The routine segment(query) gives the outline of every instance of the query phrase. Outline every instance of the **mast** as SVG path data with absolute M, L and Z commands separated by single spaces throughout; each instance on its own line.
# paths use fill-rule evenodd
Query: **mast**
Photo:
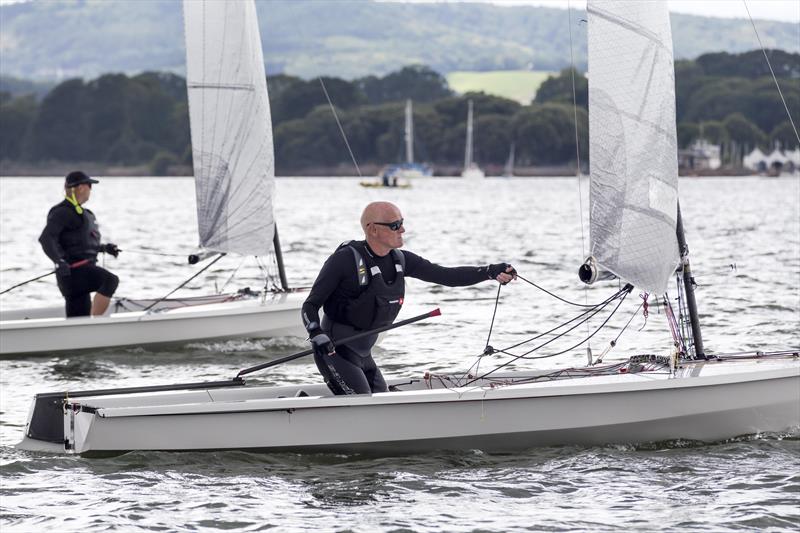
M 700 326 L 694 290 L 694 281 L 691 270 L 688 255 L 688 247 L 686 243 L 680 207 L 678 203 L 676 231 L 681 259 L 684 286 L 694 345 L 695 359 L 706 359 Z
M 466 169 L 471 166 L 473 158 L 473 101 L 469 99 L 468 104 L 467 133 L 465 152 L 465 159 L 464 168 Z
M 413 130 L 413 108 L 411 99 L 407 99 L 405 110 L 405 131 L 406 153 L 406 163 L 414 163 Z
M 510 148 L 508 159 L 504 171 L 504 175 L 508 177 L 513 176 L 514 167 L 515 163 L 515 144 L 516 143 L 512 142 Z
M 277 224 L 275 224 L 274 229 L 273 245 L 281 286 L 284 291 L 288 291 L 289 289 L 282 254 L 278 232 Z

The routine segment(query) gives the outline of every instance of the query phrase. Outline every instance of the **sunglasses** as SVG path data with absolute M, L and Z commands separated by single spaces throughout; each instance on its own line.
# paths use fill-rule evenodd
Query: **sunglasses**
M 393 231 L 399 231 L 403 227 L 404 219 L 400 219 L 392 222 L 374 222 L 374 224 L 387 227 Z

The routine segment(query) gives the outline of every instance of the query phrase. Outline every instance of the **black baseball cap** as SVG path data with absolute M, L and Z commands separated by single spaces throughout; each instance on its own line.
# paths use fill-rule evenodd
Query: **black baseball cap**
M 97 180 L 93 179 L 83 172 L 81 171 L 74 171 L 69 173 L 66 177 L 65 182 L 65 187 L 74 187 L 78 185 L 86 183 L 91 184 L 95 184 L 100 182 Z

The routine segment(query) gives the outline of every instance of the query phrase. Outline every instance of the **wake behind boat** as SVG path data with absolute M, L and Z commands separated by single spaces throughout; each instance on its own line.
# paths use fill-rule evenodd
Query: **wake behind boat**
M 305 292 L 289 288 L 284 270 L 279 239 L 273 213 L 274 185 L 274 160 L 272 127 L 261 43 L 254 5 L 247 2 L 233 4 L 190 2 L 185 7 L 188 95 L 195 180 L 199 242 L 204 258 L 215 256 L 196 276 L 225 254 L 249 256 L 268 261 L 274 255 L 279 281 L 265 275 L 264 288 L 257 293 L 245 291 L 188 298 L 169 298 L 171 294 L 159 299 L 115 298 L 104 316 L 66 319 L 63 307 L 3 311 L 0 315 L 0 357 L 127 346 L 173 344 L 187 341 L 292 335 L 306 336 L 298 315 Z

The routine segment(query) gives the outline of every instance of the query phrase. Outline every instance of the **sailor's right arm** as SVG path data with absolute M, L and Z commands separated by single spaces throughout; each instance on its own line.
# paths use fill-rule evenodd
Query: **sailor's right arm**
M 353 270 L 352 253 L 345 254 L 340 251 L 331 255 L 323 266 L 311 289 L 309 295 L 302 306 L 301 313 L 304 325 L 309 330 L 320 328 L 320 320 L 319 311 L 331 295 L 345 278 L 348 270 Z
M 62 209 L 54 208 L 48 214 L 46 225 L 39 238 L 39 241 L 45 254 L 55 263 L 65 260 L 65 252 L 59 242 L 59 237 L 61 233 L 66 226 L 65 214 Z

